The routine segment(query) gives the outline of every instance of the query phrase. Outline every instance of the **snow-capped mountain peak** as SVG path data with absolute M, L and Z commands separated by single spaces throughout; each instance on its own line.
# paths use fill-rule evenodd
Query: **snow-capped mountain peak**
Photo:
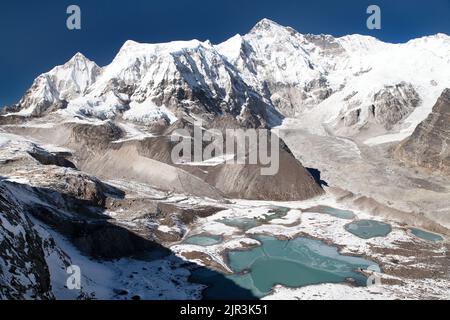
M 337 38 L 337 42 L 350 54 L 361 54 L 359 55 L 372 54 L 378 52 L 384 49 L 390 45 L 379 40 L 371 36 L 355 34 L 349 35 Z
M 57 66 L 48 72 L 42 74 L 35 79 L 31 87 L 17 105 L 12 108 L 13 112 L 9 115 L 28 116 L 37 116 L 60 109 L 65 108 L 68 102 L 86 94 L 89 87 L 95 83 L 102 71 L 100 67 L 80 53 L 76 53 L 69 61 L 62 65 Z
M 239 57 L 243 48 L 244 43 L 244 39 L 243 38 L 240 34 L 236 34 L 236 35 L 232 37 L 224 42 L 216 46 L 217 50 L 225 57 L 231 62 L 235 62 Z
M 84 94 L 89 87 L 96 81 L 101 72 L 101 68 L 94 62 L 90 60 L 80 53 L 76 53 L 66 64 L 56 67 L 48 73 L 60 94 L 59 99 L 70 100 Z
M 88 116 L 94 116 L 102 119 L 122 116 L 128 120 L 148 124 L 168 125 L 172 121 L 167 121 L 183 114 L 197 114 L 201 116 L 223 116 L 228 114 L 237 119 L 247 108 L 251 119 L 246 119 L 255 125 L 270 122 L 266 114 L 271 108 L 257 92 L 244 82 L 238 72 L 209 41 L 190 40 L 192 41 L 178 41 L 156 44 L 147 44 L 128 41 L 124 44 L 112 62 L 104 68 L 101 75 L 84 96 L 69 102 L 68 111 Z
M 250 34 L 261 34 L 266 33 L 273 34 L 281 32 L 284 32 L 289 29 L 294 30 L 290 28 L 282 26 L 279 24 L 269 19 L 265 18 L 263 18 L 263 19 L 256 23 L 254 27 L 250 30 Z
M 274 109 L 286 117 L 298 117 L 311 130 L 321 132 L 323 123 L 343 136 L 358 134 L 364 128 L 370 139 L 374 134 L 397 133 L 389 139 L 400 139 L 411 133 L 415 126 L 426 117 L 443 89 L 450 86 L 447 75 L 450 70 L 450 37 L 444 34 L 422 37 L 403 44 L 385 43 L 371 36 L 359 35 L 342 36 L 302 34 L 289 27 L 285 27 L 268 19 L 262 19 L 245 35 L 236 35 L 218 45 L 196 40 L 149 44 L 126 41 L 110 64 L 102 68 L 79 53 L 66 63 L 39 77 L 15 109 L 13 114 L 25 116 L 39 116 L 65 107 L 68 113 L 103 119 L 121 117 L 129 121 L 142 122 L 148 125 L 166 125 L 183 115 L 196 115 L 211 119 L 229 116 L 249 125 L 262 125 L 280 122 L 280 117 Z M 388 106 L 395 105 L 397 109 Z
M 147 56 L 173 53 L 185 50 L 197 48 L 201 46 L 210 47 L 210 42 L 202 42 L 198 40 L 194 39 L 195 40 L 183 41 L 174 41 L 165 43 L 149 44 L 145 43 L 141 43 L 134 41 L 130 40 L 126 41 L 119 51 L 119 52 L 114 60 L 122 58 L 130 59 L 130 57 L 141 56 Z

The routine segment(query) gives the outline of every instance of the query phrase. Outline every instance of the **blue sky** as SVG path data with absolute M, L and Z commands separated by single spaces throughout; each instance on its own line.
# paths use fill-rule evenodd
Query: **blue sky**
M 312 0 L 308 1 L 292 0 L 141 0 L 114 1 L 110 0 L 43 0 L 37 1 L 1 0 L 0 8 L 0 106 L 17 102 L 32 82 L 35 77 L 68 60 L 79 50 L 100 65 L 105 65 L 110 62 L 124 41 L 130 39 L 141 42 L 160 42 L 191 39 L 210 40 L 214 43 L 218 43 L 238 33 L 245 34 L 256 22 L 265 17 L 269 18 L 281 24 L 290 26 L 303 33 L 324 33 L 338 36 L 355 33 L 368 34 L 389 42 L 404 42 L 412 38 L 440 32 L 450 34 L 450 0 L 430 0 L 426 1 L 414 0 Z M 69 31 L 66 27 L 66 8 L 72 4 L 80 5 L 82 12 L 82 31 Z M 366 26 L 366 7 L 371 4 L 380 5 L 382 12 L 382 30 L 368 30 Z

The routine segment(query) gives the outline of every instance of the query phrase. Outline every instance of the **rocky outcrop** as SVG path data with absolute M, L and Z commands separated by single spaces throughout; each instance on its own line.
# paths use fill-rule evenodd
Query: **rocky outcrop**
M 395 150 L 395 156 L 399 159 L 413 165 L 427 168 L 434 171 L 441 172 L 450 176 L 450 89 L 445 89 L 434 106 L 432 112 L 425 121 L 419 124 L 412 135 L 401 143 Z
M 28 151 L 28 154 L 32 156 L 33 158 L 39 162 L 44 165 L 52 165 L 69 168 L 76 169 L 76 167 L 71 161 L 67 160 L 63 154 L 49 152 L 43 149 L 38 147 L 34 147 L 34 148 Z
M 0 181 L 0 300 L 7 299 L 50 299 L 54 297 L 51 291 L 50 276 L 42 246 L 42 240 L 34 229 L 33 224 L 27 216 L 23 207 L 15 198 L 14 194 L 8 189 L 3 181 Z
M 123 137 L 124 133 L 116 124 L 110 121 L 108 121 L 102 124 L 70 124 L 67 126 L 71 129 L 71 134 L 69 144 L 72 144 L 97 149 L 101 149 L 108 146 L 110 142 L 117 140 Z
M 353 98 L 359 92 L 355 92 L 344 98 L 345 104 L 350 110 L 343 113 L 337 123 L 337 126 L 351 127 L 355 127 L 367 129 L 374 125 L 382 126 L 386 130 L 390 130 L 410 115 L 421 102 L 421 98 L 413 86 L 410 83 L 403 82 L 390 86 L 386 86 L 382 89 L 375 92 L 372 98 L 371 104 L 365 104 L 361 101 Z
M 49 290 L 49 277 L 44 257 L 42 240 L 34 230 L 34 224 L 29 217 L 36 219 L 71 240 L 76 247 L 86 256 L 109 260 L 138 254 L 144 251 L 160 250 L 164 251 L 158 244 L 151 241 L 138 234 L 110 221 L 109 217 L 104 214 L 106 197 L 124 197 L 120 192 L 85 174 L 80 173 L 72 174 L 59 174 L 50 170 L 45 173 L 46 181 L 36 182 L 30 185 L 6 181 L 0 184 L 0 219 L 2 223 L 0 227 L 0 239 L 4 241 L 0 255 L 0 265 L 5 262 L 4 270 L 14 273 L 19 277 L 13 285 L 18 288 L 24 283 L 18 271 L 23 271 L 26 279 L 30 278 L 30 285 L 36 286 L 36 297 L 53 297 L 43 289 Z M 9 264 L 5 263 L 13 257 L 16 262 Z M 14 299 L 32 298 L 25 296 L 18 296 Z M 32 276 L 36 271 L 41 276 Z M 35 272 L 30 268 L 35 267 Z M 20 259 L 24 260 L 23 264 Z
M 370 106 L 370 113 L 374 116 L 376 121 L 387 129 L 391 129 L 396 124 L 403 119 L 410 115 L 419 104 L 421 100 L 417 92 L 411 84 L 403 82 L 393 86 L 387 86 L 383 89 L 377 92 L 374 96 L 374 102 L 372 106 Z

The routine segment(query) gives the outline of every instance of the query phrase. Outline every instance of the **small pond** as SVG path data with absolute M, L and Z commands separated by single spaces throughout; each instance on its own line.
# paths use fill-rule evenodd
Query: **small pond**
M 420 229 L 414 228 L 410 228 L 412 234 L 413 234 L 419 238 L 423 239 L 424 240 L 435 242 L 444 240 L 443 237 L 437 234 L 425 231 Z
M 222 237 L 217 235 L 213 235 L 201 234 L 202 235 L 197 235 L 186 238 L 183 242 L 183 244 L 187 244 L 203 246 L 209 246 L 213 245 L 218 244 L 223 241 Z
M 346 210 L 337 209 L 332 207 L 320 205 L 315 207 L 314 207 L 304 210 L 306 212 L 316 212 L 331 215 L 338 218 L 352 220 L 355 216 L 355 215 L 352 211 Z
M 388 235 L 392 230 L 391 226 L 389 224 L 373 220 L 359 220 L 348 224 L 345 227 L 346 230 L 355 235 L 361 238 L 366 239 L 377 237 L 384 237 Z

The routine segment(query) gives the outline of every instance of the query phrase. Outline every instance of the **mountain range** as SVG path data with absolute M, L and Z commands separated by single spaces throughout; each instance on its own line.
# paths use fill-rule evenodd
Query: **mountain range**
M 40 116 L 63 109 L 65 114 L 103 119 L 121 119 L 159 128 L 168 126 L 181 116 L 188 115 L 211 119 L 224 118 L 248 127 L 271 127 L 279 125 L 284 117 L 295 117 L 301 119 L 304 126 L 318 133 L 328 130 L 343 136 L 360 136 L 370 143 L 401 140 L 411 134 L 417 125 L 426 118 L 443 90 L 450 86 L 447 75 L 450 70 L 450 37 L 442 34 L 415 39 L 403 44 L 388 44 L 369 36 L 353 35 L 337 38 L 327 35 L 304 35 L 290 28 L 263 18 L 246 36 L 237 35 L 218 45 L 194 40 L 155 44 L 142 44 L 127 40 L 109 66 L 99 67 L 79 52 L 67 63 L 39 76 L 18 104 L 2 111 L 13 116 Z

